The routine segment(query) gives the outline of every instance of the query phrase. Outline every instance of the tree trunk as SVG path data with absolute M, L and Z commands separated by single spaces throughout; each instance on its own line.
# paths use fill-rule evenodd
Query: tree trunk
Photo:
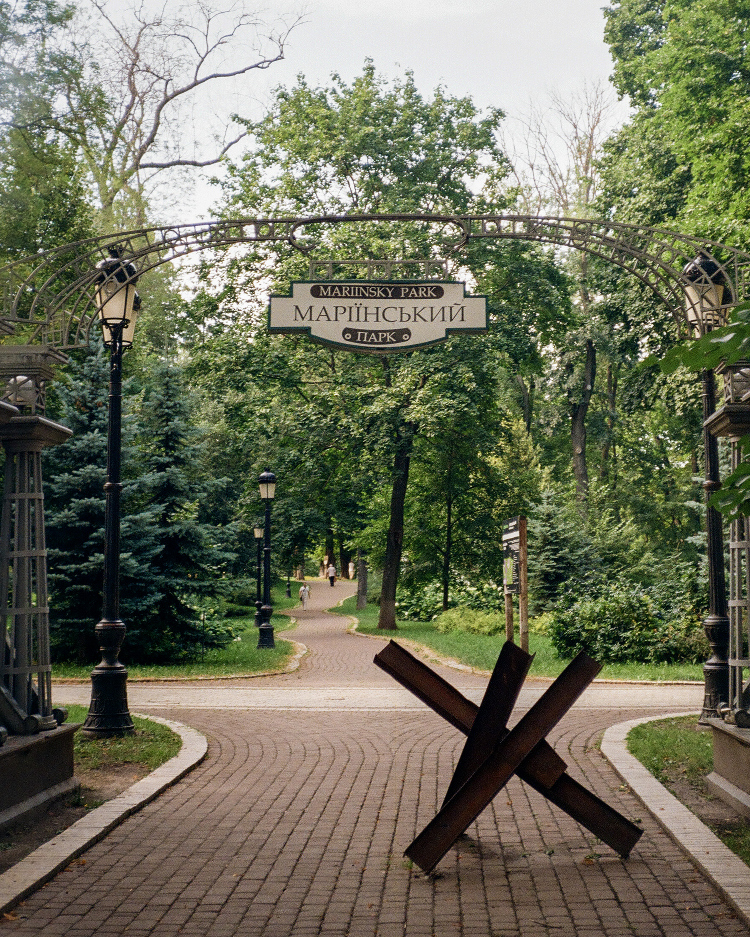
M 367 603 L 367 575 L 368 575 L 366 558 L 358 547 L 357 556 L 357 595 L 356 606 L 357 610 L 365 609 Z
M 442 579 L 442 610 L 445 611 L 449 608 L 449 590 L 450 570 L 452 546 L 452 497 L 451 490 L 450 467 L 449 472 L 447 502 L 446 506 L 447 510 L 444 554 L 443 558 Z
M 325 542 L 325 563 L 326 567 L 330 564 L 335 564 L 335 556 L 334 533 L 332 526 L 331 520 L 329 517 L 327 524 Z
M 396 630 L 395 599 L 403 545 L 404 519 L 404 508 L 413 443 L 411 429 L 405 427 L 399 439 L 394 457 L 393 482 L 390 510 L 390 520 L 383 569 L 378 628 Z
M 592 340 L 587 338 L 583 387 L 578 401 L 573 402 L 570 398 L 572 458 L 573 468 L 576 484 L 576 497 L 579 504 L 584 504 L 587 499 L 589 482 L 586 458 L 586 416 L 592 395 L 596 373 L 596 350 Z
M 530 434 L 531 430 L 533 412 L 534 392 L 535 388 L 533 376 L 527 386 L 521 374 L 516 374 L 516 381 L 521 392 L 522 398 L 522 410 L 524 423 L 526 432 Z
M 338 535 L 339 552 L 340 574 L 340 578 L 349 579 L 351 578 L 349 574 L 349 565 L 351 558 L 351 553 L 345 548 L 344 543 L 343 536 L 339 530 Z
M 615 438 L 615 427 L 617 411 L 617 396 L 619 369 L 613 367 L 610 361 L 607 367 L 607 395 L 608 405 L 607 424 L 608 430 L 606 442 L 602 450 L 601 471 L 602 481 L 608 484 L 613 492 L 617 489 L 617 452 Z

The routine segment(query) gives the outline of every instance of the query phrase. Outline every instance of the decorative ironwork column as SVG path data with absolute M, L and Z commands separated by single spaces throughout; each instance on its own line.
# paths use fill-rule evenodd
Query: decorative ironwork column
M 729 590 L 727 644 L 727 674 L 726 697 L 720 701 L 719 707 L 711 713 L 704 712 L 703 718 L 720 715 L 727 721 L 744 728 L 750 728 L 750 689 L 746 674 L 750 666 L 750 654 L 748 648 L 750 640 L 750 518 L 740 515 L 731 522 L 729 544 Z M 704 424 L 713 437 L 728 437 L 732 442 L 731 464 L 734 471 L 745 458 L 739 439 L 750 433 L 750 361 L 740 361 L 730 367 L 721 366 L 716 371 L 724 376 L 724 404 Z
M 71 435 L 70 430 L 44 418 L 47 382 L 54 377 L 53 364 L 68 361 L 65 355 L 44 345 L 29 346 L 13 345 L 0 348 L 0 380 L 4 386 L 3 404 L 16 414 L 0 428 L 0 440 L 6 453 L 3 501 L 0 525 L 0 720 L 12 734 L 30 734 L 55 727 L 58 723 L 52 710 L 48 595 L 41 457 L 43 448 L 63 442 Z
M 0 429 L 0 438 L 6 454 L 2 516 L 0 524 L 0 720 L 12 734 L 31 734 L 56 727 L 58 723 L 52 711 L 49 636 L 49 618 L 41 458 L 42 448 L 61 443 L 69 438 L 71 431 L 41 416 L 17 416 Z

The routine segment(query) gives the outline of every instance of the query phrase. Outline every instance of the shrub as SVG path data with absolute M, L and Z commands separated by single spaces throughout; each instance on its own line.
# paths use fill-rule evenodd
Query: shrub
M 550 615 L 549 632 L 552 644 L 560 657 L 568 658 L 583 650 L 599 662 L 614 662 L 630 660 L 645 662 L 699 662 L 707 657 L 708 646 L 697 614 L 689 602 L 673 605 L 663 602 L 665 591 L 661 583 L 659 590 L 649 590 L 613 582 L 607 589 L 576 601 Z
M 441 583 L 434 581 L 428 583 L 412 586 L 399 587 L 397 594 L 397 617 L 407 620 L 430 621 L 435 620 L 443 611 L 442 604 L 443 596 Z M 450 607 L 457 607 L 479 610 L 502 610 L 504 605 L 502 590 L 494 582 L 472 583 L 462 577 L 453 582 L 450 589 L 449 600 Z
M 438 631 L 445 633 L 455 631 L 463 631 L 476 634 L 493 635 L 505 632 L 505 626 L 504 615 L 497 612 L 485 612 L 460 606 L 448 610 L 440 614 L 435 620 L 435 625 Z

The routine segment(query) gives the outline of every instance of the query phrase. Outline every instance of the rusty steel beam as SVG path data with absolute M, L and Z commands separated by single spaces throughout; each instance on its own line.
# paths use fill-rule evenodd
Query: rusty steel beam
M 496 746 L 509 732 L 506 727 L 531 664 L 533 657 L 511 642 L 505 641 L 479 707 L 443 802 L 443 807 L 492 754 Z M 560 772 L 548 781 L 553 784 Z M 562 771 L 567 766 L 563 762 Z
M 642 834 L 642 830 L 564 772 L 565 764 L 545 739 L 536 745 L 529 756 L 523 761 L 516 772 L 519 778 L 544 796 L 621 855 L 626 858 Z M 389 645 L 375 657 L 375 663 L 458 729 L 468 735 L 481 708 L 465 697 L 426 665 L 392 640 Z M 503 724 L 503 732 L 498 731 L 498 742 L 508 732 Z

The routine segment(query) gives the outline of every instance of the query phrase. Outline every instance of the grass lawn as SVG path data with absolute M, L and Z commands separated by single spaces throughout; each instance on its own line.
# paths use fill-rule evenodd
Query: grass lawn
M 684 803 L 736 854 L 750 866 L 750 824 L 744 819 L 731 815 L 731 808 L 708 811 L 711 803 L 720 803 L 708 793 L 704 779 L 713 769 L 713 751 L 710 731 L 697 725 L 696 715 L 646 723 L 632 729 L 627 738 L 628 749 L 653 775 Z
M 457 631 L 445 634 L 437 631 L 432 623 L 399 621 L 397 632 L 384 631 L 377 629 L 378 607 L 373 604 L 360 611 L 356 611 L 356 596 L 343 601 L 341 607 L 330 611 L 339 611 L 355 617 L 359 620 L 358 631 L 386 638 L 405 639 L 425 645 L 442 656 L 452 658 L 477 669 L 492 671 L 505 639 L 505 635 L 483 636 Z M 703 682 L 702 664 L 645 664 L 630 662 L 619 664 L 605 664 L 598 677 L 606 679 L 660 681 L 691 680 Z M 529 634 L 530 651 L 535 657 L 529 673 L 533 676 L 555 677 L 560 674 L 568 662 L 558 658 L 547 635 Z
M 167 727 L 143 718 L 136 716 L 132 717 L 135 728 L 135 733 L 123 737 L 100 739 L 86 739 L 77 731 L 74 737 L 74 759 L 77 769 L 81 768 L 94 770 L 105 769 L 114 765 L 132 764 L 142 766 L 151 771 L 167 761 L 180 751 L 182 742 L 181 737 Z M 88 712 L 87 707 L 76 705 L 67 705 L 68 721 L 74 723 L 84 722 Z
M 252 617 L 231 619 L 231 627 L 240 639 L 231 642 L 223 648 L 208 649 L 194 661 L 170 665 L 141 665 L 128 663 L 126 648 L 121 655 L 121 660 L 128 667 L 128 680 L 139 679 L 187 678 L 194 677 L 215 677 L 283 670 L 295 651 L 294 646 L 288 641 L 276 639 L 275 649 L 257 649 L 258 633 Z M 53 664 L 53 679 L 88 678 L 97 661 L 85 666 L 63 663 Z M 299 604 L 296 598 L 287 598 L 284 585 L 275 587 L 272 593 L 272 604 L 275 610 L 292 608 Z M 291 622 L 287 616 L 273 615 L 272 621 L 275 631 L 289 630 Z

